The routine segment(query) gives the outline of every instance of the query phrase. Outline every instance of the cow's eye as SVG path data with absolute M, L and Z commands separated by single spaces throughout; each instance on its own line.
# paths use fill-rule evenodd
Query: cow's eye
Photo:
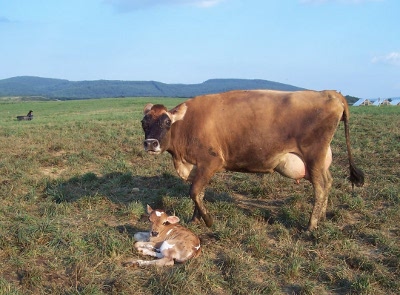
M 169 128 L 171 127 L 171 123 L 172 123 L 170 119 L 167 119 L 165 122 L 166 127 Z
M 169 223 L 170 222 L 166 221 L 161 224 L 165 225 L 168 225 Z
M 141 121 L 142 127 L 144 129 L 146 129 L 148 125 L 146 121 L 144 120 Z

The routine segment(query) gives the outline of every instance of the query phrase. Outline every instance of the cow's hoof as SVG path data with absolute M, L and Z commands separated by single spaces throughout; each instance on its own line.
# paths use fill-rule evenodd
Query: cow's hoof
M 213 219 L 211 215 L 207 213 L 208 214 L 206 214 L 203 216 L 202 216 L 205 223 L 207 227 L 211 227 L 213 223 Z

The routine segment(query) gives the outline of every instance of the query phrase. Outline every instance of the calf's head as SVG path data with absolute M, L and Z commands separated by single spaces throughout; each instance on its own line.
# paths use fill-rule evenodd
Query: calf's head
M 173 125 L 176 121 L 182 120 L 185 115 L 187 107 L 185 103 L 179 105 L 173 109 L 169 111 L 167 109 L 164 105 L 157 104 L 155 105 L 149 103 L 145 106 L 143 111 L 144 117 L 141 122 L 145 134 L 144 147 L 145 151 L 154 154 L 159 154 L 168 149 L 170 143 L 171 133 L 171 129 Z
M 179 217 L 175 216 L 169 216 L 165 211 L 161 210 L 158 209 L 154 210 L 148 205 L 147 206 L 147 211 L 149 215 L 149 220 L 151 223 L 150 237 L 157 237 L 162 234 L 163 234 L 165 230 L 169 228 L 169 225 L 178 223 L 180 221 Z

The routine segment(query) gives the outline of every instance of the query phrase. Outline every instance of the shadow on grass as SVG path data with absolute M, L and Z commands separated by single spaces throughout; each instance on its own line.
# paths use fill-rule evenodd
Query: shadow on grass
M 88 172 L 80 176 L 73 177 L 68 180 L 56 180 L 47 186 L 45 195 L 57 203 L 64 203 L 76 202 L 83 198 L 87 198 L 101 196 L 105 197 L 115 204 L 121 204 L 140 203 L 145 207 L 147 203 L 156 208 L 163 208 L 163 197 L 167 196 L 175 198 L 189 198 L 189 193 L 190 183 L 185 182 L 177 176 L 167 173 L 156 176 L 141 176 L 133 175 L 129 172 L 125 173 L 117 172 L 99 176 L 92 172 Z M 304 229 L 304 224 L 299 223 L 299 216 L 287 208 L 293 201 L 293 197 L 288 197 L 281 199 L 255 199 L 250 196 L 242 194 L 236 194 L 232 195 L 227 192 L 215 191 L 210 186 L 206 187 L 205 200 L 211 203 L 233 203 L 246 215 L 261 219 L 270 224 L 278 222 L 289 228 L 293 228 Z
M 51 198 L 57 203 L 68 202 L 76 202 L 83 198 L 98 196 L 104 196 L 114 203 L 119 204 L 128 204 L 132 202 L 141 202 L 145 205 L 149 203 L 155 206 L 161 205 L 161 197 L 167 195 L 178 197 L 185 197 L 188 195 L 189 185 L 185 183 L 180 179 L 170 174 L 165 173 L 159 176 L 153 176 L 149 177 L 141 176 L 135 176 L 130 173 L 119 173 L 121 172 L 110 173 L 103 176 L 99 176 L 94 173 L 90 172 L 82 175 L 73 177 L 65 181 L 56 181 L 48 185 L 46 189 L 46 195 Z

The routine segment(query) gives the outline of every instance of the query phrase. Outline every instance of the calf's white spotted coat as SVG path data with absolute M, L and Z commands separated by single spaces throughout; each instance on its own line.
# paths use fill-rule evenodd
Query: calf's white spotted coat
M 133 265 L 145 266 L 146 265 L 152 265 L 161 266 L 172 265 L 176 262 L 184 262 L 199 255 L 201 251 L 200 240 L 196 235 L 187 228 L 179 224 L 179 218 L 176 216 L 170 216 L 162 210 L 154 210 L 147 204 L 147 210 L 151 224 L 151 228 L 149 232 L 139 232 L 134 235 L 134 239 L 137 241 L 134 246 L 141 254 L 151 256 L 157 258 L 156 260 L 130 260 L 125 263 L 126 266 Z

